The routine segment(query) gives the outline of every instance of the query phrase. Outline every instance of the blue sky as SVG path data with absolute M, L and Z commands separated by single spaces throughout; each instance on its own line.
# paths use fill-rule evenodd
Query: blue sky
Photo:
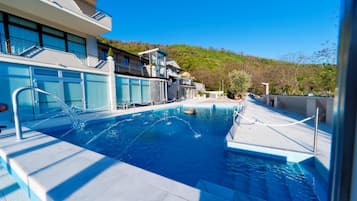
M 170 1 L 158 0 L 154 1 L 144 0 L 121 1 L 115 0 L 97 0 L 97 6 L 113 16 L 113 31 L 102 36 L 125 41 L 138 41 L 159 44 L 187 44 L 205 47 L 223 48 L 239 53 L 275 59 L 280 59 L 284 55 L 298 52 L 308 56 L 322 48 L 321 44 L 326 41 L 337 42 L 338 30 L 339 0 L 333 0 L 219 0 L 174 0 Z

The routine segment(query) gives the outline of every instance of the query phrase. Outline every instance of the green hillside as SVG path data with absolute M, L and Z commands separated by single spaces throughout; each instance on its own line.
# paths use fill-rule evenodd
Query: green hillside
M 203 82 L 206 86 L 207 90 L 218 90 L 222 81 L 228 84 L 228 73 L 235 69 L 243 70 L 252 75 L 252 84 L 251 91 L 257 93 L 263 93 L 263 88 L 260 82 L 266 82 L 270 83 L 270 90 L 272 94 L 305 95 L 309 93 L 313 93 L 317 95 L 332 95 L 334 91 L 336 83 L 336 65 L 324 65 L 298 64 L 250 56 L 241 55 L 230 51 L 204 48 L 186 45 L 159 45 L 136 42 L 124 42 L 102 38 L 98 38 L 99 41 L 135 54 L 139 52 L 158 47 L 166 50 L 169 54 L 168 58 L 176 60 L 183 70 L 190 72 L 196 81 Z

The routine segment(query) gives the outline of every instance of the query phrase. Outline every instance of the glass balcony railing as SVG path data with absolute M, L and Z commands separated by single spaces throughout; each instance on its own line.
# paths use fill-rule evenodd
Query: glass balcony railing
M 133 75 L 140 76 L 149 77 L 149 75 L 144 65 L 140 64 L 128 63 L 130 64 L 121 62 L 116 62 L 115 65 L 115 72 L 117 73 Z
M 43 50 L 43 48 L 38 41 L 16 37 L 12 37 L 8 40 L 5 39 L 4 34 L 0 33 L 0 52 L 4 54 L 8 54 L 18 56 L 29 57 L 29 58 L 37 54 Z M 85 52 L 81 51 L 77 51 L 74 49 L 72 49 L 67 52 L 74 54 L 84 65 L 86 62 L 86 56 Z M 45 48 L 47 48 L 61 51 L 59 47 L 54 44 L 52 45 L 46 45 Z

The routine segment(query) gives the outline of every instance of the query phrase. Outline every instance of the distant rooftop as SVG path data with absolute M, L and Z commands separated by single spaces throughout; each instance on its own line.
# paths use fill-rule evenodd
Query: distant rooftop
M 181 69 L 181 68 L 177 63 L 175 60 L 168 60 L 167 59 L 166 64 L 173 67 L 177 69 Z
M 138 53 L 138 55 L 143 55 L 148 54 L 154 52 L 158 52 L 165 55 L 166 56 L 169 54 L 164 50 L 160 48 L 156 48 L 154 49 L 148 50 L 141 52 Z

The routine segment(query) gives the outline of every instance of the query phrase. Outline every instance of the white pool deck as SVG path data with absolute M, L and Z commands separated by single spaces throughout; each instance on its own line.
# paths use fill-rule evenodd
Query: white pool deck
M 313 120 L 309 124 L 303 123 L 290 126 L 281 126 L 275 127 L 252 123 L 252 120 L 274 125 L 289 124 L 306 118 L 296 115 L 264 105 L 252 99 L 248 98 L 245 102 L 246 106 L 246 110 L 241 114 L 247 119 L 241 118 L 239 126 L 231 129 L 229 135 L 227 135 L 228 147 L 235 148 L 244 151 L 250 151 L 259 154 L 266 154 L 279 157 L 285 157 L 287 161 L 294 162 L 300 162 L 315 156 L 323 165 L 327 169 L 329 169 L 330 163 L 331 133 L 330 129 L 320 122 L 317 138 L 317 152 L 313 154 L 314 136 L 314 129 Z
M 194 201 L 225 200 L 224 198 L 216 196 L 189 186 L 108 157 L 60 140 L 44 134 L 27 129 L 24 124 L 24 139 L 20 141 L 16 140 L 13 128 L 6 129 L 0 136 L 0 159 L 7 164 L 8 171 L 21 183 L 26 193 L 33 200 L 91 200 L 156 201 Z M 93 113 L 79 116 L 84 120 L 102 118 L 110 115 L 127 114 L 178 105 L 199 106 L 207 106 L 213 103 L 219 105 L 227 105 L 236 104 L 237 101 L 204 99 L 206 100 L 195 100 L 171 104 L 134 108 L 127 110 L 123 110 L 112 113 Z M 269 108 L 249 103 L 245 114 L 267 113 L 260 116 L 261 120 L 271 120 L 270 115 L 278 115 L 282 120 L 289 121 L 289 117 L 273 112 Z M 261 135 L 270 129 L 244 126 L 246 127 L 238 129 L 232 142 L 237 144 L 242 140 L 241 136 L 246 135 L 246 141 L 254 139 L 251 135 L 252 131 Z M 40 123 L 49 127 L 67 123 L 68 120 L 56 121 L 49 121 Z M 276 142 L 272 137 L 264 136 L 265 140 Z M 322 159 L 327 153 L 324 148 L 320 154 Z M 322 146 L 328 146 L 323 140 L 319 140 Z M 299 139 L 309 141 L 308 137 Z M 254 143 L 263 143 L 263 139 Z M 243 129 L 251 132 L 246 134 Z M 292 145 L 291 143 L 283 146 Z

